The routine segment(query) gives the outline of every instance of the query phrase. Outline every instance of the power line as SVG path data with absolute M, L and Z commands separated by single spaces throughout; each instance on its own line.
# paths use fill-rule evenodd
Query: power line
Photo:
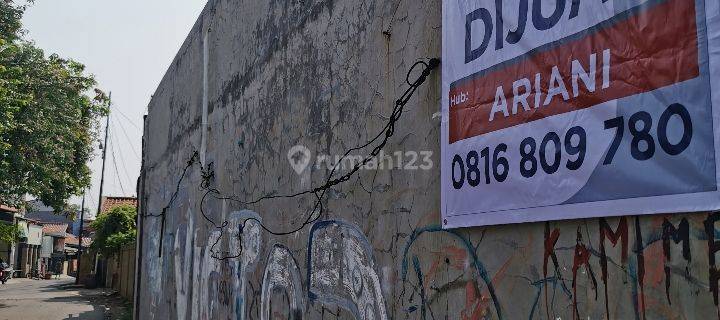
M 117 165 L 117 161 L 116 159 L 114 147 L 114 142 L 113 144 L 112 140 L 110 144 L 111 146 L 110 148 L 116 175 L 118 183 L 119 183 L 121 190 L 124 196 L 126 194 L 124 190 L 124 188 L 121 179 Z
M 89 188 L 88 190 L 89 198 L 86 200 L 90 202 L 89 205 L 92 207 L 87 208 L 89 213 L 90 211 L 91 213 L 92 208 L 98 207 L 97 206 L 93 198 L 91 197 L 93 196 L 92 191 L 91 193 Z M 95 216 L 97 217 L 97 213 Z
M 114 111 L 116 111 L 122 116 L 129 121 L 129 123 L 137 129 L 141 131 L 143 130 L 139 127 L 139 126 L 135 124 L 133 120 L 130 119 L 130 117 L 123 113 L 121 110 L 117 109 Z
M 128 181 L 132 186 L 134 184 L 133 180 L 128 172 L 130 171 L 127 168 L 126 163 L 121 153 L 120 160 L 121 164 L 124 169 L 125 176 L 128 180 Z M 110 135 L 111 140 L 113 143 L 117 143 L 116 137 L 115 139 L 113 134 Z M 121 149 L 117 150 L 120 151 L 120 150 Z
M 127 132 L 122 124 L 122 122 L 117 122 L 118 120 L 114 120 L 117 121 L 113 123 L 115 123 L 120 126 L 120 128 L 124 135 L 127 140 L 128 144 L 130 145 L 130 149 L 139 161 L 141 158 L 138 154 L 134 147 L 132 143 L 132 138 L 131 140 Z

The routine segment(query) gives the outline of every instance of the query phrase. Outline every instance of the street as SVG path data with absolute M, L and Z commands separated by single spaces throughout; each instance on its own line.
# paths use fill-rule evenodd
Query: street
M 120 306 L 119 297 L 108 297 L 103 289 L 86 289 L 74 285 L 74 278 L 67 277 L 57 280 L 36 280 L 21 278 L 11 279 L 6 285 L 0 285 L 0 320 L 21 319 L 53 320 L 60 319 L 82 319 L 86 320 L 103 319 L 116 319 L 120 317 L 110 315 L 111 306 Z

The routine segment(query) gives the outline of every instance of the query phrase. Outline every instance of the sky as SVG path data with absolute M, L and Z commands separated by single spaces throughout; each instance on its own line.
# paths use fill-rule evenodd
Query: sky
M 206 0 L 48 0 L 37 0 L 26 12 L 23 21 L 27 39 L 32 40 L 49 55 L 53 53 L 85 64 L 87 73 L 95 75 L 99 88 L 112 94 L 112 102 L 103 194 L 107 196 L 136 196 L 135 186 L 140 170 L 142 123 L 150 98 L 206 3 Z M 92 186 L 87 192 L 86 205 L 92 214 L 97 210 L 102 160 L 98 144 L 90 167 L 93 173 Z M 75 197 L 69 202 L 80 204 L 81 198 Z

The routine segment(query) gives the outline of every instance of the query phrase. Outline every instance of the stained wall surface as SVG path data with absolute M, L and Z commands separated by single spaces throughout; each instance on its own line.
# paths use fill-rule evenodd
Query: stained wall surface
M 704 319 L 717 317 L 718 274 L 714 252 L 720 248 L 718 214 L 702 213 L 595 219 L 444 230 L 440 227 L 440 75 L 436 69 L 410 100 L 384 151 L 389 158 L 399 152 L 432 152 L 432 170 L 398 168 L 366 169 L 324 193 L 320 216 L 308 218 L 315 202 L 314 194 L 249 203 L 262 196 L 290 194 L 322 185 L 330 172 L 327 165 L 315 163 L 318 155 L 340 155 L 377 135 L 388 122 L 395 100 L 407 89 L 406 73 L 415 61 L 441 56 L 441 0 L 210 0 L 152 98 L 145 124 L 142 176 L 140 185 L 141 229 L 137 310 L 140 319 L 483 319 L 551 319 L 590 318 Z M 306 146 L 313 154 L 310 166 L 299 174 L 289 165 L 288 150 L 297 145 Z M 301 230 L 284 235 L 272 235 L 301 227 L 310 220 Z M 351 154 L 365 156 L 369 148 Z

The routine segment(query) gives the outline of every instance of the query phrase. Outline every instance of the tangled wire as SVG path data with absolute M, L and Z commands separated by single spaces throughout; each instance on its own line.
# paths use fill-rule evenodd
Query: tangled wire
M 290 230 L 273 230 L 254 217 L 247 217 L 239 227 L 238 234 L 241 235 L 248 221 L 255 221 L 264 231 L 276 236 L 289 235 L 300 231 L 320 218 L 324 210 L 322 199 L 330 188 L 347 181 L 363 167 L 379 155 L 395 132 L 395 125 L 400 118 L 406 105 L 417 89 L 426 81 L 432 70 L 438 67 L 440 63 L 440 59 L 432 58 L 427 62 L 419 61 L 412 65 L 406 76 L 406 82 L 409 86 L 396 102 L 387 123 L 379 133 L 364 144 L 347 150 L 340 159 L 333 167 L 323 185 L 296 193 L 279 195 L 269 194 L 250 201 L 244 201 L 233 195 L 225 195 L 216 188 L 210 186 L 214 177 L 213 163 L 209 163 L 206 167 L 201 168 L 201 178 L 200 189 L 205 191 L 200 201 L 200 211 L 205 220 L 212 224 L 214 228 L 220 231 L 220 236 L 215 240 L 210 250 L 213 259 L 222 260 L 237 258 L 242 255 L 242 240 L 237 254 L 219 256 L 215 250 L 215 246 L 219 243 L 229 223 L 225 221 L 219 224 L 208 217 L 204 210 L 205 199 L 209 196 L 217 200 L 224 200 L 231 201 L 243 206 L 257 204 L 263 201 L 282 198 L 293 198 L 313 193 L 316 199 L 311 211 L 305 214 L 305 219 L 302 224 Z M 174 192 L 166 205 L 159 214 L 148 214 L 144 217 L 162 217 L 160 244 L 164 232 L 165 218 L 167 211 L 176 199 L 182 182 L 189 168 L 198 162 L 198 153 L 195 151 L 183 170 Z M 341 161 L 349 156 L 351 152 L 360 150 L 375 144 L 371 152 L 358 163 L 356 163 L 350 171 L 339 177 L 333 178 Z M 423 70 L 415 81 L 410 82 L 410 77 L 417 66 L 422 66 Z M 162 255 L 162 245 L 160 245 L 159 256 Z

